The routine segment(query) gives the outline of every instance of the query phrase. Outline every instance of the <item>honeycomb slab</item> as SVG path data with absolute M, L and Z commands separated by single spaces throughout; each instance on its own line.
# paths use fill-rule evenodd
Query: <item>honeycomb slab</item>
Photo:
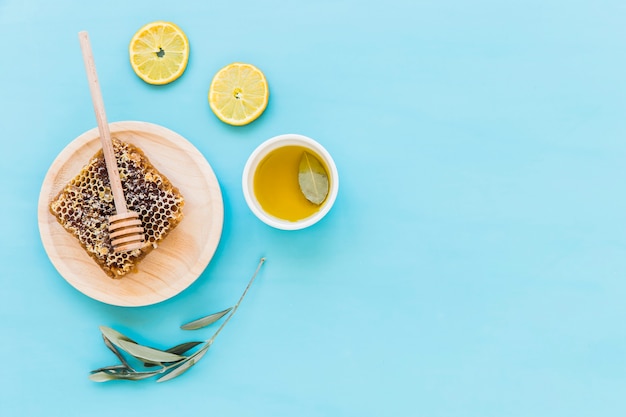
M 179 224 L 183 217 L 184 198 L 176 187 L 152 165 L 148 158 L 138 147 L 114 138 L 113 143 L 122 184 L 128 209 L 138 213 L 145 231 L 146 245 L 142 248 L 127 252 L 115 253 L 111 244 L 108 229 L 108 218 L 115 214 L 115 206 L 102 150 L 96 153 L 78 175 L 71 180 L 50 203 L 50 211 L 67 231 L 76 237 L 86 252 L 93 258 L 106 274 L 113 278 L 121 278 L 128 273 L 136 271 L 139 263 L 148 253 L 157 248 L 160 242 Z

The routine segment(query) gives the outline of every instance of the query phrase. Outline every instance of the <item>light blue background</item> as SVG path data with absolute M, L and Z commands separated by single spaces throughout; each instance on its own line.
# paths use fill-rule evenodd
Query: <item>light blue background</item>
M 0 121 L 4 160 L 0 167 L 3 201 L 0 214 L 2 277 L 0 293 L 0 415 L 5 416 L 199 415 L 204 416 L 623 416 L 626 412 L 626 199 L 624 191 L 626 145 L 626 3 L 622 0 L 526 0 L 250 1 L 58 1 L 0 0 Z M 157 305 L 135 309 L 109 306 L 83 296 L 60 277 L 44 253 L 37 227 L 37 202 L 42 181 L 53 159 L 73 138 L 96 126 L 76 33 L 82 29 L 90 33 L 109 121 L 138 120 L 161 124 L 185 136 L 207 157 L 221 184 L 225 206 L 224 230 L 216 256 L 196 283 L 179 296 Z M 254 217 L 245 204 L 239 183 L 246 158 L 261 141 L 281 133 L 300 133 L 317 139 L 334 155 L 341 177 L 339 198 L 329 216 L 312 228 L 296 232 L 275 231 Z M 164 347 L 196 337 L 177 328 L 185 321 L 234 303 L 262 255 L 268 260 L 244 303 L 204 359 L 186 375 L 168 383 L 91 383 L 87 371 L 116 362 L 101 340 L 98 325 L 108 325 L 144 342 Z M 161 18 L 183 27 L 191 42 L 191 58 L 184 76 L 162 88 L 144 84 L 130 69 L 126 45 L 142 24 Z M 266 73 L 272 94 L 264 116 L 245 128 L 224 125 L 211 113 L 205 96 L 216 70 L 233 61 L 252 62 Z

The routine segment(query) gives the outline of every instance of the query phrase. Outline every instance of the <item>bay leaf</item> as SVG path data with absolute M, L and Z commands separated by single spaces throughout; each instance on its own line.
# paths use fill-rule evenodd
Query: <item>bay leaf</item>
M 132 356 L 144 362 L 160 364 L 162 363 L 177 362 L 184 359 L 186 357 L 152 348 L 124 340 L 118 340 L 119 347 Z
M 190 322 L 185 324 L 181 326 L 181 329 L 186 330 L 196 330 L 207 326 L 219 320 L 225 315 L 233 309 L 231 307 L 227 309 L 217 313 L 212 314 Z
M 300 161 L 298 178 L 301 191 L 308 200 L 313 203 L 319 205 L 326 199 L 329 191 L 329 182 L 327 172 L 319 160 L 311 153 L 304 151 Z

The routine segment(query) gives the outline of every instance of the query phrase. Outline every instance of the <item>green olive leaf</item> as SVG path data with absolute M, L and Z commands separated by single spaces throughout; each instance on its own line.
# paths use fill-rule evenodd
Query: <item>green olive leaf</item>
M 140 380 L 149 378 L 154 376 L 160 373 L 160 371 L 152 372 L 138 372 L 134 371 L 117 369 L 113 366 L 114 367 L 107 367 L 96 370 L 91 372 L 89 379 L 95 382 L 106 382 L 114 380 Z
M 189 357 L 179 365 L 169 372 L 157 380 L 156 382 L 164 382 L 172 379 L 183 374 L 199 361 L 206 353 L 211 345 L 207 344 L 201 349 L 193 355 Z
M 106 382 L 118 379 L 120 379 L 115 376 L 115 374 L 110 374 L 103 371 L 100 371 L 89 374 L 89 378 L 90 380 L 96 382 Z
M 143 362 L 160 364 L 162 363 L 177 362 L 182 360 L 186 357 L 175 354 L 152 348 L 148 347 L 124 340 L 118 340 L 118 346 L 132 356 Z
M 165 382 L 174 378 L 181 375 L 188 370 L 195 364 L 195 360 L 191 359 L 184 362 L 160 378 L 155 381 L 158 383 Z
M 231 307 L 227 309 L 217 313 L 212 314 L 190 322 L 185 324 L 181 326 L 181 329 L 186 330 L 196 330 L 207 326 L 219 320 L 233 309 Z
M 182 355 L 197 346 L 206 342 L 195 341 L 193 342 L 188 342 L 182 343 L 166 350 L 166 352 L 175 354 Z M 159 364 L 147 363 L 142 364 L 146 367 L 153 367 Z
M 100 372 L 110 373 L 123 372 L 131 372 L 135 371 L 122 364 L 118 364 L 120 365 L 115 365 L 98 368 L 98 369 L 91 371 L 92 374 Z
M 120 361 L 124 367 L 128 368 L 129 370 L 134 371 L 133 367 L 132 367 L 124 357 L 116 346 L 103 334 L 102 337 L 106 347 L 108 347 L 115 355 Z
M 116 373 L 115 376 L 119 379 L 127 380 L 131 380 L 135 381 L 150 378 L 161 373 L 158 371 L 154 371 L 156 372 L 136 372 L 120 373 Z
M 163 382 L 174 378 L 184 373 L 194 365 L 204 356 L 215 339 L 232 317 L 249 290 L 266 258 L 261 258 L 255 271 L 236 304 L 231 308 L 194 321 L 183 326 L 189 329 L 203 327 L 214 322 L 229 314 L 210 338 L 203 342 L 194 341 L 179 344 L 170 348 L 165 351 L 141 345 L 114 329 L 104 326 L 100 328 L 105 345 L 117 356 L 121 364 L 107 366 L 91 371 L 89 379 L 95 382 L 105 382 L 115 380 L 141 380 L 160 375 L 158 382 Z M 159 366 L 157 370 L 143 371 L 137 371 L 130 366 L 122 351 L 140 361 L 147 367 Z M 202 344 L 198 350 L 188 356 L 183 355 L 189 351 Z
M 166 352 L 181 355 L 201 344 L 205 342 L 195 341 L 193 342 L 188 342 L 182 343 L 166 350 Z
M 310 153 L 305 151 L 301 158 L 299 166 L 299 173 L 298 177 L 300 188 L 306 199 L 315 204 L 320 205 L 327 197 L 329 190 L 329 182 L 327 173 L 324 167 L 316 157 Z
M 105 338 L 109 340 L 113 344 L 119 347 L 118 341 L 122 340 L 123 341 L 127 341 L 133 343 L 138 343 L 133 340 L 119 332 L 109 327 L 105 326 L 100 326 L 100 330 Z

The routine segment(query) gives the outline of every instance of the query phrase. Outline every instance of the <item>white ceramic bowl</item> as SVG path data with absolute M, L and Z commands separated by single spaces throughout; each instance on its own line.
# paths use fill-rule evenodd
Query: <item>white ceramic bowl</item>
M 323 146 L 311 138 L 297 134 L 285 134 L 268 139 L 256 148 L 249 157 L 243 171 L 242 182 L 243 193 L 247 204 L 252 212 L 262 221 L 268 225 L 278 229 L 287 230 L 296 230 L 308 227 L 316 223 L 324 217 L 332 207 L 336 199 L 339 185 L 339 178 L 336 166 L 331 156 Z M 269 152 L 284 146 L 301 146 L 309 149 L 322 158 L 329 171 L 330 189 L 327 197 L 319 211 L 304 219 L 297 221 L 290 221 L 278 218 L 265 212 L 259 203 L 254 193 L 253 180 L 258 165 Z

